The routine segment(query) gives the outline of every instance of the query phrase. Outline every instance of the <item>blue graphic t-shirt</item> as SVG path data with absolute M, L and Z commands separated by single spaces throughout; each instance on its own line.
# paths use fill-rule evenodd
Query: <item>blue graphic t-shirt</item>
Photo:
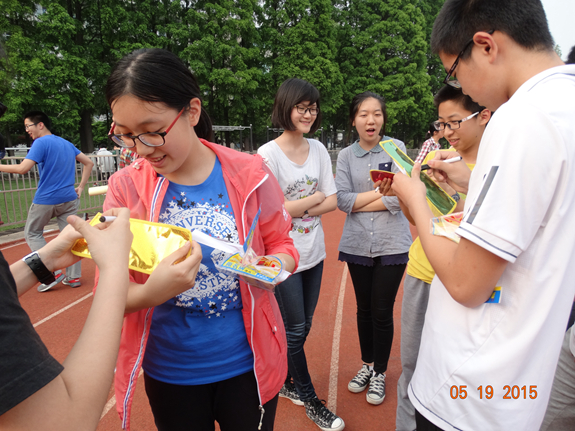
M 219 272 L 215 265 L 225 259 L 225 253 L 201 244 L 203 257 L 194 287 L 155 307 L 143 364 L 145 372 L 156 380 L 179 385 L 197 385 L 222 381 L 250 371 L 253 367 L 253 355 L 248 343 L 242 316 L 242 304 L 238 280 Z M 159 222 L 201 231 L 216 238 L 239 243 L 238 235 L 234 216 L 223 177 L 221 165 L 217 157 L 214 169 L 204 183 L 194 186 L 188 186 L 170 183 L 163 202 L 159 218 Z

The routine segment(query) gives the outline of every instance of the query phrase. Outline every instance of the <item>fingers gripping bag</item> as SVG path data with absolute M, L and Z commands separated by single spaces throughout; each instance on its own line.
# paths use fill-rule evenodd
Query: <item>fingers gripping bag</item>
M 426 187 L 426 199 L 435 217 L 439 217 L 453 212 L 457 204 L 454 199 L 430 178 L 429 176 L 422 172 L 419 177 Z M 400 171 L 410 177 L 414 163 L 391 139 L 378 143 L 393 160 Z
M 129 257 L 129 269 L 147 274 L 151 274 L 158 265 L 160 261 L 192 240 L 192 233 L 187 229 L 169 225 L 130 218 L 130 229 L 133 234 L 133 240 Z M 71 250 L 76 256 L 91 258 L 87 242 L 83 238 L 76 241 Z M 101 223 L 100 218 L 101 214 L 97 213 L 89 223 L 93 226 L 95 226 Z M 191 247 L 187 254 L 183 260 L 191 254 Z

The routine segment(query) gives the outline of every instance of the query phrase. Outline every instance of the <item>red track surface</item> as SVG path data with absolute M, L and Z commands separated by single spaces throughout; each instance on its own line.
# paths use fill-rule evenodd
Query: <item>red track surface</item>
M 347 384 L 361 366 L 356 321 L 356 306 L 352 283 L 344 264 L 337 260 L 337 249 L 345 218 L 345 214 L 337 210 L 323 217 L 327 251 L 320 297 L 315 314 L 311 332 L 306 343 L 306 353 L 311 376 L 318 396 L 329 402 L 346 424 L 345 431 L 375 430 L 380 431 L 391 431 L 395 430 L 396 388 L 401 369 L 399 347 L 401 303 L 403 291 L 402 285 L 397 296 L 395 311 L 395 336 L 387 373 L 387 396 L 381 406 L 372 406 L 365 401 L 365 393 L 353 394 L 347 390 Z M 38 293 L 34 288 L 21 297 L 21 302 L 49 350 L 56 359 L 63 361 L 79 335 L 91 304 L 92 297 L 81 300 L 92 292 L 95 265 L 92 260 L 83 260 L 81 287 L 74 289 L 61 284 L 47 292 Z M 317 431 L 318 427 L 307 418 L 304 408 L 296 406 L 286 399 L 280 398 L 275 423 L 275 431 Z M 143 387 L 143 379 L 139 380 L 133 405 L 132 426 L 133 431 L 156 430 Z M 110 391 L 108 409 L 101 421 L 97 431 L 121 430 L 120 421 L 115 409 L 114 391 Z M 29 253 L 29 247 L 23 243 L 0 247 L 7 261 L 11 263 Z M 343 296 L 340 318 L 338 325 L 338 302 L 341 293 Z M 339 339 L 333 335 L 340 330 L 339 350 L 333 348 Z M 345 273 L 345 285 L 342 289 L 342 277 Z M 332 381 L 330 394 L 330 376 Z

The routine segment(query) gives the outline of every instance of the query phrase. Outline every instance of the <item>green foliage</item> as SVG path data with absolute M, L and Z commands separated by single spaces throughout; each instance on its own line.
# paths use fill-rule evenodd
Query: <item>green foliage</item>
M 435 118 L 431 95 L 439 89 L 444 72 L 438 57 L 430 55 L 428 43 L 433 21 L 444 0 L 162 0 L 36 0 L 3 0 L 0 21 L 0 95 L 9 112 L 0 120 L 0 131 L 15 145 L 26 141 L 22 117 L 27 110 L 44 110 L 54 121 L 53 131 L 87 152 L 109 144 L 106 137 L 111 121 L 111 114 L 104 97 L 104 86 L 113 64 L 124 55 L 142 47 L 168 48 L 186 62 L 197 77 L 204 95 L 204 103 L 214 123 L 220 125 L 252 125 L 257 142 L 263 143 L 276 90 L 285 79 L 292 77 L 306 79 L 318 87 L 322 96 L 323 128 L 329 130 L 346 129 L 349 102 L 355 94 L 369 89 L 386 97 L 389 115 L 387 132 L 413 145 L 421 142 L 428 122 Z

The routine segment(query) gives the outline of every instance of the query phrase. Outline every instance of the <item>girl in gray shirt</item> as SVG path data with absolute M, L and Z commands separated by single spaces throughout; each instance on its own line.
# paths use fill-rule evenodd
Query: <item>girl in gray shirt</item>
M 369 171 L 374 169 L 397 171 L 391 159 L 378 144 L 385 130 L 386 110 L 384 98 L 370 91 L 355 95 L 350 108 L 350 122 L 359 135 L 359 140 L 340 152 L 337 160 L 336 183 L 338 208 L 347 214 L 339 249 L 339 260 L 347 262 L 354 288 L 357 304 L 357 322 L 363 366 L 350 382 L 347 389 L 357 394 L 369 387 L 366 397 L 368 403 L 375 405 L 381 404 L 385 397 L 385 376 L 393 338 L 393 308 L 396 296 L 408 259 L 408 253 L 411 242 L 409 223 L 401 211 L 396 197 L 382 197 L 380 193 L 374 191 Z M 393 140 L 404 151 L 404 142 Z

